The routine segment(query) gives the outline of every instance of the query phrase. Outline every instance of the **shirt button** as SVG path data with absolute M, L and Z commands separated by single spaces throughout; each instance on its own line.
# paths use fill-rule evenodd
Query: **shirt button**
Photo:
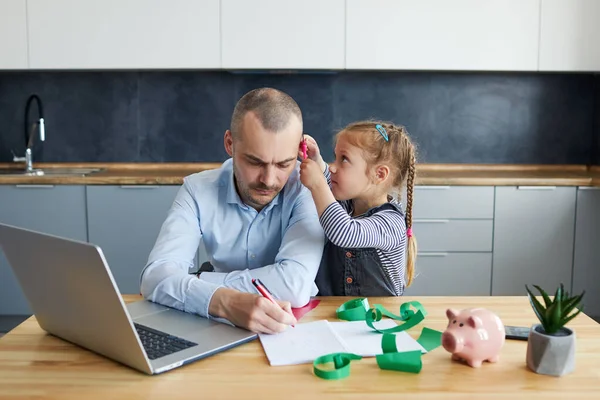
M 253 259 L 257 256 L 255 254 L 251 254 L 251 258 Z
M 347 258 L 351 258 L 352 256 L 352 254 L 349 250 L 347 253 L 346 251 L 346 256 Z
M 354 281 L 353 280 L 352 277 L 347 277 L 346 280 L 347 283 L 350 284 Z

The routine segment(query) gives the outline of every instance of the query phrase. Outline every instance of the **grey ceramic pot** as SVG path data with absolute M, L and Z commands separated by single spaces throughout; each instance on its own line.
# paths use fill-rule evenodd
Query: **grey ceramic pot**
M 575 367 L 575 352 L 576 336 L 574 331 L 568 328 L 564 327 L 555 335 L 551 335 L 545 334 L 541 324 L 532 325 L 529 335 L 528 340 L 526 361 L 529 368 L 536 373 L 545 375 L 560 376 L 567 374 L 573 371 Z

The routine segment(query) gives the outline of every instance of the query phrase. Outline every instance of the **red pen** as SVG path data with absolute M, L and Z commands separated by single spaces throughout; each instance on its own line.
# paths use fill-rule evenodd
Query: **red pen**
M 306 159 L 307 157 L 307 147 L 306 140 L 304 137 L 303 140 L 301 144 L 301 146 L 303 154 L 303 158 Z
M 252 282 L 262 296 L 266 298 L 275 304 L 278 305 L 278 304 L 272 296 L 270 292 L 259 279 L 252 278 Z M 290 326 L 294 327 L 294 324 Z

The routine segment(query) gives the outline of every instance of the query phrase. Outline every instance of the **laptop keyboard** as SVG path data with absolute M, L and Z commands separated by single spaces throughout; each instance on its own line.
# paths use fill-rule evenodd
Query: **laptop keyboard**
M 196 343 L 174 336 L 168 334 L 140 324 L 134 322 L 134 325 L 150 361 L 197 345 Z

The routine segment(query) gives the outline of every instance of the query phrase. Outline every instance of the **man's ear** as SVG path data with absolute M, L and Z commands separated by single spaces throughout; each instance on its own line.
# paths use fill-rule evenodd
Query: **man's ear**
M 224 137 L 224 146 L 226 151 L 228 155 L 232 157 L 233 155 L 233 136 L 230 130 L 226 130 Z
M 378 184 L 385 182 L 388 177 L 389 177 L 390 173 L 390 168 L 385 165 L 380 165 L 375 168 L 374 174 L 375 176 L 375 182 Z

